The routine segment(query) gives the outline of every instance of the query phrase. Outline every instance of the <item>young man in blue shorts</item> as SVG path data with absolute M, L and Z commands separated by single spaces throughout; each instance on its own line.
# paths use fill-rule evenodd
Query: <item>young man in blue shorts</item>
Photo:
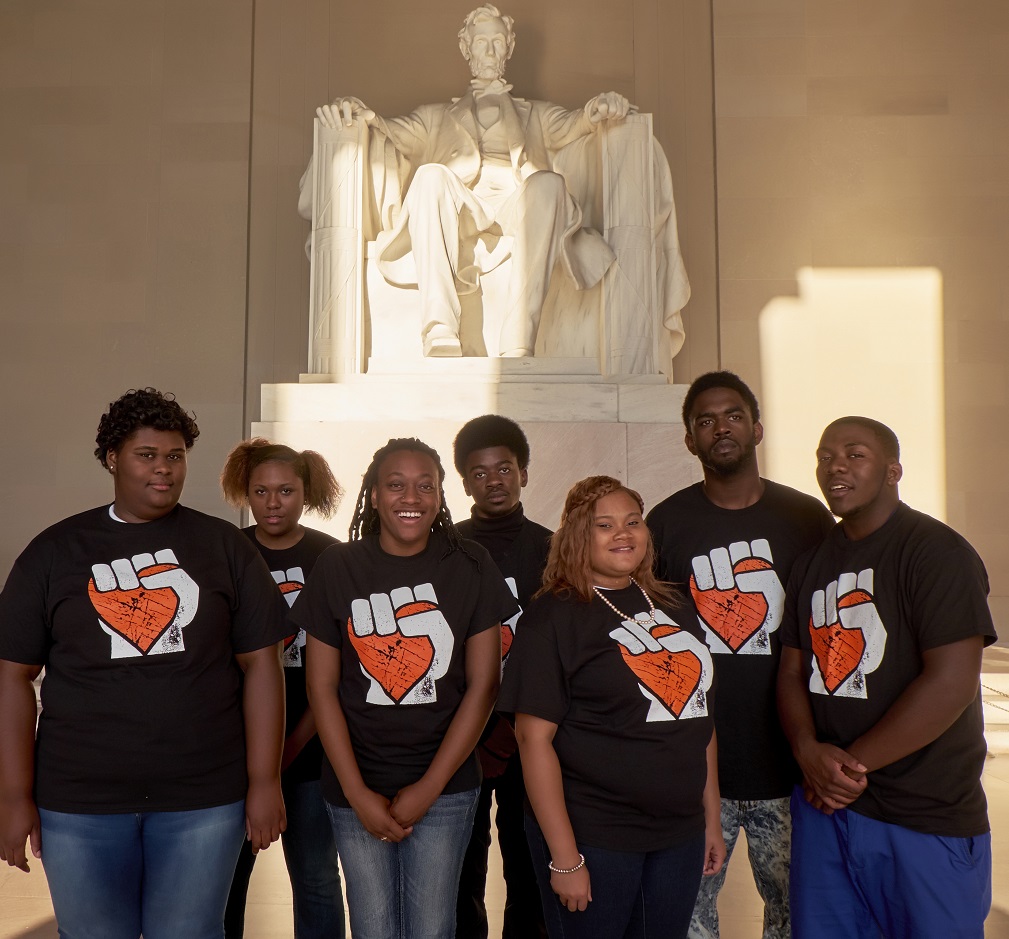
M 986 754 L 979 680 L 983 648 L 996 638 L 987 602 L 988 580 L 982 561 L 957 532 L 899 502 L 898 483 L 902 474 L 897 437 L 885 425 L 864 417 L 844 417 L 825 428 L 817 452 L 817 481 L 832 511 L 842 520 L 825 541 L 795 563 L 787 592 L 778 691 L 781 720 L 804 778 L 792 797 L 793 832 L 791 876 L 792 927 L 794 937 L 946 939 L 981 936 L 991 902 L 991 844 L 985 797 L 980 780 Z

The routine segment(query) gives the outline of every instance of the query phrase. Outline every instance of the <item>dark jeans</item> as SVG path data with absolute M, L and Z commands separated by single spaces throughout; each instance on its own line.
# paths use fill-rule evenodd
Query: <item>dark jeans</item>
M 605 850 L 577 842 L 578 851 L 584 855 L 591 882 L 592 899 L 585 911 L 572 912 L 562 905 L 550 887 L 549 849 L 534 819 L 526 815 L 526 828 L 535 872 L 539 883 L 549 939 L 685 939 L 702 875 L 705 841 L 703 832 L 669 848 L 650 852 L 630 852 Z
M 488 921 L 485 903 L 485 893 L 491 837 L 492 794 L 497 798 L 496 826 L 506 888 L 502 939 L 546 939 L 547 935 L 538 886 L 524 829 L 524 809 L 525 793 L 519 757 L 516 752 L 509 760 L 504 773 L 496 777 L 485 779 L 481 789 L 472 836 L 466 851 L 460 882 L 456 922 L 456 939 L 488 939 Z

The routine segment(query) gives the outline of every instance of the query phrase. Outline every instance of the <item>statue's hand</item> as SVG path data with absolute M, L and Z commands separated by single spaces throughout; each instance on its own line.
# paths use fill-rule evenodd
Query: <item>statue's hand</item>
M 359 118 L 369 124 L 375 117 L 375 112 L 366 106 L 361 100 L 354 97 L 344 97 L 335 99 L 332 104 L 325 105 L 317 109 L 317 117 L 323 125 L 330 128 L 335 128 L 341 126 L 351 127 L 355 119 Z
M 585 106 L 584 111 L 590 122 L 596 124 L 606 120 L 623 120 L 628 114 L 636 113 L 637 108 L 633 105 L 621 94 L 614 92 L 605 92 L 590 100 Z

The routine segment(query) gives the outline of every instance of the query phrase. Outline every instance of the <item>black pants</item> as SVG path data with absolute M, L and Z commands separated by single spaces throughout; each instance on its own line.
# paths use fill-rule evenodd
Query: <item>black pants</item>
M 540 895 L 533 869 L 524 828 L 524 807 L 525 795 L 518 753 L 509 759 L 505 772 L 500 776 L 484 780 L 477 809 L 473 832 L 465 857 L 461 876 L 457 912 L 456 939 L 488 939 L 488 923 L 484 897 L 485 893 L 491 835 L 491 795 L 497 795 L 496 825 L 506 887 L 506 903 L 504 912 L 503 939 L 546 939 Z

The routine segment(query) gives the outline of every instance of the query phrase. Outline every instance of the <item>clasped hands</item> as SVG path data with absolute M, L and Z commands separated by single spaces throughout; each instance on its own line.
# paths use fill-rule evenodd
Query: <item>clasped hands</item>
M 351 800 L 352 807 L 367 831 L 380 841 L 398 843 L 412 833 L 414 824 L 425 815 L 440 793 L 436 791 L 422 779 L 403 788 L 391 799 L 367 788 Z

